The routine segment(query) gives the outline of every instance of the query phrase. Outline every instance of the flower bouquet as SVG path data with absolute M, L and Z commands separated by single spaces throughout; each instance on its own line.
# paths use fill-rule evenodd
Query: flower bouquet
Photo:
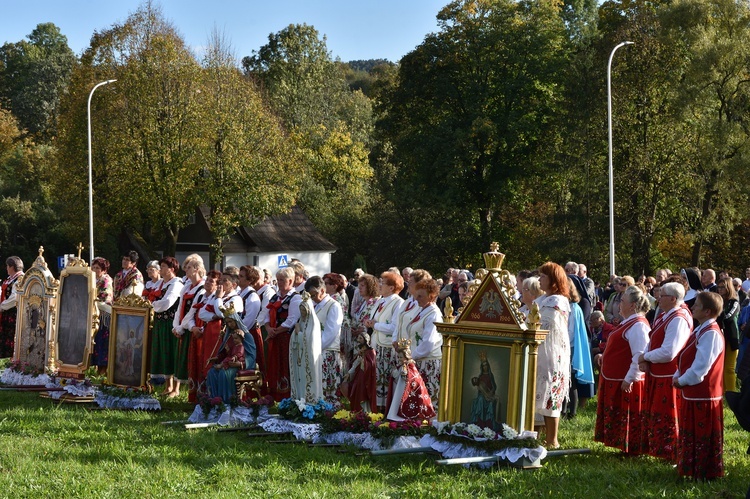
M 279 413 L 282 418 L 292 421 L 298 422 L 309 423 L 318 422 L 324 418 L 326 412 L 332 412 L 333 408 L 332 404 L 321 399 L 315 404 L 307 404 L 304 399 L 293 400 L 290 397 L 279 402 L 278 407 Z
M 255 398 L 251 400 L 247 399 L 243 401 L 240 401 L 240 405 L 249 409 L 251 414 L 255 418 L 257 418 L 260 412 L 263 407 L 269 408 L 275 404 L 273 397 L 271 395 L 267 395 L 260 398 Z
M 207 395 L 202 395 L 199 399 L 199 404 L 198 404 L 201 408 L 204 416 L 207 420 L 212 410 L 216 410 L 216 414 L 219 415 L 223 414 L 226 410 L 226 405 L 221 397 L 210 397 Z

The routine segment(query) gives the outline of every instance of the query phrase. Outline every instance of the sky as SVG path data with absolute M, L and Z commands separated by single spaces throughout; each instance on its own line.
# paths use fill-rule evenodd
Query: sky
M 383 58 L 395 62 L 421 44 L 427 34 L 438 30 L 436 15 L 451 0 L 201 0 L 156 0 L 154 4 L 160 6 L 166 18 L 173 23 L 189 45 L 199 54 L 215 28 L 226 36 L 239 59 L 251 53 L 267 43 L 269 34 L 278 32 L 290 24 L 306 24 L 314 26 L 320 34 L 327 36 L 327 46 L 333 57 L 344 61 Z M 14 43 L 26 38 L 39 23 L 53 22 L 68 39 L 69 46 L 79 56 L 88 45 L 92 34 L 122 22 L 142 4 L 142 0 L 14 0 L 3 2 L 3 13 L 0 17 L 0 43 Z

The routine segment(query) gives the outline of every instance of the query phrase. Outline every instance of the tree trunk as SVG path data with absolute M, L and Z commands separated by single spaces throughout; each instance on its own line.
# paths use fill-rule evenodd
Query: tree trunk
M 705 222 L 713 211 L 715 197 L 719 194 L 717 187 L 719 172 L 717 169 L 712 169 L 705 184 L 705 190 L 702 202 L 701 213 L 701 220 L 698 222 L 697 239 L 693 246 L 691 261 L 692 266 L 700 267 L 702 247 L 704 242 L 703 229 Z
M 165 227 L 164 252 L 164 256 L 175 256 L 176 252 L 176 248 L 177 240 L 179 229 L 174 223 L 173 225 Z

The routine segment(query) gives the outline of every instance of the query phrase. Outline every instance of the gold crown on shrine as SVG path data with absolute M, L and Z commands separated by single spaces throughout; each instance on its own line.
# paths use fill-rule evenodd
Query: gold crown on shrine
M 236 314 L 234 313 L 236 313 L 233 302 L 230 302 L 228 306 L 224 307 L 219 307 L 219 309 L 225 318 L 226 317 Z
M 496 242 L 492 242 L 490 245 L 490 251 L 483 254 L 486 269 L 492 271 L 500 271 L 505 255 L 499 252 L 499 244 Z
M 481 362 L 485 362 L 487 359 L 487 355 L 485 351 L 480 351 L 479 353 L 479 357 Z
M 408 348 L 410 348 L 411 342 L 409 339 L 402 339 L 397 341 L 397 350 L 404 350 Z

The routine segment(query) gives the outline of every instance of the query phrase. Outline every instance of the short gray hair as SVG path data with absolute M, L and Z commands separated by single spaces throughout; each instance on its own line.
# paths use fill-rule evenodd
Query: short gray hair
M 578 265 L 576 262 L 570 261 L 566 263 L 564 267 L 565 268 L 571 267 L 573 275 L 578 273 Z
M 683 285 L 679 283 L 675 282 L 669 282 L 662 285 L 661 288 L 661 294 L 674 297 L 679 301 L 683 301 L 685 294 L 685 289 Z

